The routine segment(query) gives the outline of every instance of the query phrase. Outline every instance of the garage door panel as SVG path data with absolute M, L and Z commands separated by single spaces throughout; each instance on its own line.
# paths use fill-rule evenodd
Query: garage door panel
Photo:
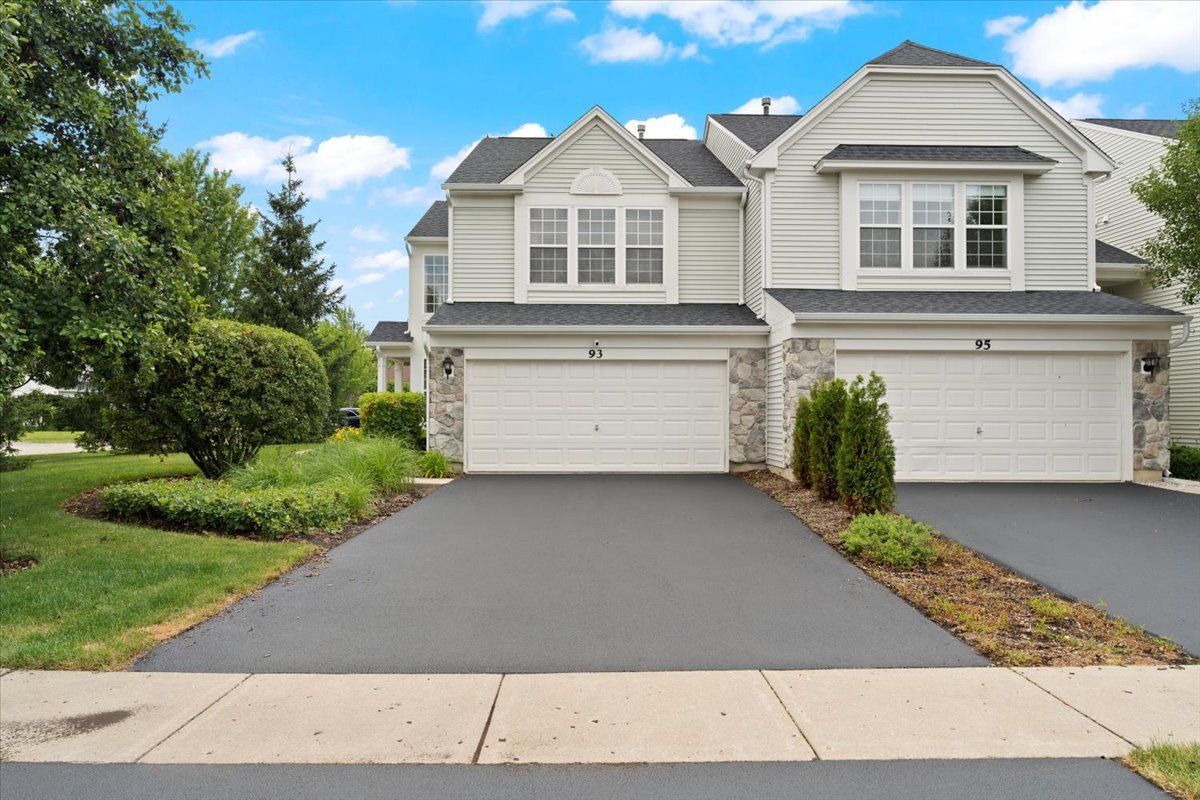
M 587 362 L 481 362 L 470 361 L 467 371 L 467 429 L 468 469 L 475 471 L 722 471 L 726 469 L 724 445 L 728 428 L 727 365 L 721 361 L 699 362 L 611 361 L 603 363 Z M 510 376 L 527 376 L 514 386 Z
M 1119 480 L 1122 474 L 1121 357 L 1115 354 L 1060 355 L 987 353 L 857 353 L 839 354 L 838 375 L 847 379 L 876 370 L 885 380 L 893 419 L 890 428 L 897 445 L 897 476 L 904 479 Z

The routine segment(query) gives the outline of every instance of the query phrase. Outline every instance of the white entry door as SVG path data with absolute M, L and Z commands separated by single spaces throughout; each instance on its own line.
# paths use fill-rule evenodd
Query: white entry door
M 475 472 L 726 472 L 725 444 L 728 412 L 727 366 L 723 361 L 510 361 L 470 360 L 466 372 L 466 469 Z
M 912 480 L 1121 480 L 1124 457 L 1122 432 L 1123 360 L 1118 354 L 1046 355 L 1042 354 L 838 352 L 837 375 L 847 379 L 874 371 L 884 377 L 893 420 L 891 428 L 897 450 L 897 478 Z

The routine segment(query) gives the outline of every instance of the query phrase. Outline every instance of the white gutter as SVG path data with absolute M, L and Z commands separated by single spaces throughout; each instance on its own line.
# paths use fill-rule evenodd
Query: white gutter
M 505 333 L 538 335 L 543 334 L 573 333 L 590 335 L 597 330 L 606 333 L 639 333 L 702 334 L 747 333 L 766 335 L 770 330 L 768 325 L 689 325 L 683 326 L 661 325 L 559 325 L 549 326 L 527 325 L 426 325 L 424 330 L 435 333 L 477 333 L 482 334 Z
M 933 314 L 911 313 L 821 313 L 793 312 L 795 322 L 849 322 L 951 323 L 998 322 L 1061 324 L 1141 324 L 1151 323 L 1175 325 L 1181 323 L 1171 316 L 1159 315 L 1121 315 L 1107 314 L 1097 315 L 1077 314 L 1073 315 L 1051 314 Z
M 444 183 L 440 187 L 448 193 L 477 193 L 504 195 L 511 195 L 522 194 L 524 186 L 521 184 L 462 183 L 454 184 Z
M 998 171 L 1027 174 L 1044 174 L 1053 168 L 1058 162 L 1030 162 L 1024 161 L 1014 162 L 953 161 L 907 160 L 837 159 L 821 158 L 814 166 L 814 171 L 818 174 L 840 172 L 844 170 L 861 171 Z
M 728 187 L 724 186 L 716 187 L 696 187 L 677 187 L 668 189 L 668 194 L 675 196 L 687 195 L 694 196 L 703 196 L 707 195 L 718 196 L 731 196 L 744 195 L 746 191 L 745 187 Z

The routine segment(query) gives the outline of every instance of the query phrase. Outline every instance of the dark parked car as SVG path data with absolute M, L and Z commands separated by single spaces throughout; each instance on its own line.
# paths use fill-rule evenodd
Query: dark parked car
M 351 427 L 356 428 L 360 427 L 360 422 L 359 409 L 354 407 L 339 408 L 335 414 L 335 419 L 337 423 L 337 427 Z

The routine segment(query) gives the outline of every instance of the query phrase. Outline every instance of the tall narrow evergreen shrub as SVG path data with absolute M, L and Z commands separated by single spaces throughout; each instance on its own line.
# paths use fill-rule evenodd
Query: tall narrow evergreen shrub
M 801 396 L 798 401 L 796 412 L 793 434 L 792 471 L 797 482 L 806 488 L 812 484 L 809 472 L 809 433 L 811 410 L 810 397 Z
M 828 381 L 821 381 L 814 385 L 809 406 L 809 449 L 808 473 L 811 487 L 821 499 L 831 500 L 838 498 L 837 475 L 837 455 L 841 437 L 841 429 L 847 397 L 846 384 L 841 378 Z
M 883 379 L 873 371 L 867 379 L 860 375 L 848 387 L 837 457 L 837 483 L 838 495 L 849 511 L 855 514 L 880 512 L 890 510 L 895 500 L 895 447 L 888 428 L 890 412 L 883 399 L 886 389 Z

